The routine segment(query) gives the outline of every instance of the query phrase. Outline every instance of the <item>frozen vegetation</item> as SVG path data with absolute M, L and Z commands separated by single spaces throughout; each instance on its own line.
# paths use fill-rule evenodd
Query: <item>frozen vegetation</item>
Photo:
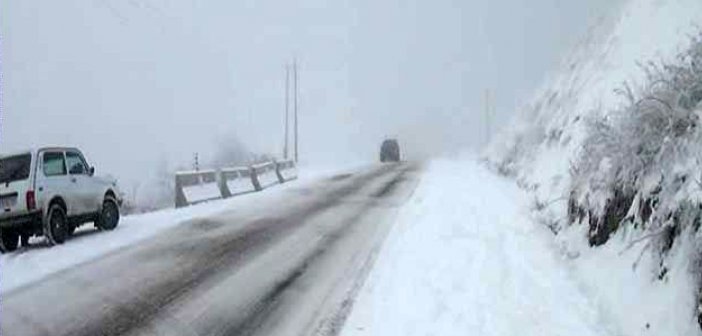
M 618 15 L 603 19 L 577 47 L 558 73 L 548 81 L 532 103 L 527 106 L 487 151 L 486 158 L 492 168 L 516 179 L 519 185 L 531 192 L 533 217 L 554 232 L 562 253 L 577 271 L 586 291 L 618 324 L 618 334 L 685 335 L 701 334 L 698 325 L 702 253 L 699 229 L 702 212 L 702 131 L 700 127 L 702 108 L 702 34 L 696 24 L 702 17 L 702 3 L 695 0 L 666 1 L 632 0 L 623 5 Z

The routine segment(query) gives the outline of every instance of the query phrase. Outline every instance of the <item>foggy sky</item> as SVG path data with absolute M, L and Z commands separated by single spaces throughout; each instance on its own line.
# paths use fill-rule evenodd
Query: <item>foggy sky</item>
M 59 1 L 9 0 L 0 2 L 0 69 L 1 75 L 0 152 L 6 153 L 31 146 L 54 144 L 79 146 L 101 173 L 110 173 L 126 181 L 149 178 L 159 164 L 189 166 L 196 151 L 205 162 L 219 142 L 237 137 L 253 151 L 280 155 L 283 139 L 284 65 L 296 57 L 300 65 L 300 132 L 301 160 L 307 163 L 341 164 L 376 160 L 379 142 L 386 136 L 398 137 L 408 155 L 416 158 L 479 147 L 484 141 L 483 94 L 489 88 L 495 97 L 494 129 L 503 124 L 582 35 L 591 21 L 608 9 L 610 1 L 510 0 L 360 1 L 267 1 L 65 0 Z

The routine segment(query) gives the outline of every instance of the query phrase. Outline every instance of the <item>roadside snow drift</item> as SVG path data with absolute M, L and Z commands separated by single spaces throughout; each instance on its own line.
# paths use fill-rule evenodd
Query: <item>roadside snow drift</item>
M 530 221 L 525 210 L 527 201 L 523 192 L 509 181 L 495 175 L 473 160 L 462 162 L 438 161 L 431 164 L 413 196 L 401 210 L 396 223 L 345 325 L 342 336 L 375 335 L 444 335 L 539 335 L 613 335 L 610 329 L 616 329 L 582 291 L 557 252 L 549 230 Z
M 133 244 L 153 236 L 164 230 L 187 221 L 218 213 L 247 202 L 249 197 L 216 201 L 186 208 L 163 210 L 151 213 L 123 217 L 115 230 L 105 232 L 96 230 L 89 224 L 79 229 L 72 238 L 67 240 L 64 244 L 51 247 L 47 245 L 44 239 L 33 238 L 29 248 L 20 248 L 17 252 L 0 255 L 0 293 L 5 293 L 20 286 L 28 284 L 59 271 L 94 259 L 108 253 Z

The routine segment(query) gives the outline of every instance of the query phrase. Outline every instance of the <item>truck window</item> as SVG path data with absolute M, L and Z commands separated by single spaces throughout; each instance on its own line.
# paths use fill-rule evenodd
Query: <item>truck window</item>
M 68 168 L 69 174 L 74 175 L 83 175 L 88 174 L 88 169 L 87 165 L 79 153 L 67 151 L 66 154 L 66 160 Z
M 0 159 L 0 183 L 6 183 L 28 179 L 30 174 L 31 154 L 24 154 L 20 155 L 12 156 Z
M 45 176 L 58 176 L 67 174 L 66 169 L 64 154 L 61 152 L 48 152 L 43 154 L 43 171 Z

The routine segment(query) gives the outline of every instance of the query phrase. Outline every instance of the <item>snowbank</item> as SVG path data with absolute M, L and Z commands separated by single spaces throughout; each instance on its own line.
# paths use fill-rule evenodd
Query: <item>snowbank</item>
M 512 182 L 496 176 L 472 160 L 465 162 L 438 161 L 431 164 L 412 197 L 401 210 L 396 223 L 344 327 L 343 336 L 372 335 L 539 335 L 609 335 L 616 328 L 582 292 L 558 253 L 549 230 L 528 220 L 526 213 L 528 198 Z
M 646 239 L 632 245 L 645 235 L 637 230 L 619 230 L 608 243 L 593 250 L 584 238 L 588 226 L 573 226 L 556 237 L 562 252 L 582 289 L 603 315 L 616 322 L 613 335 L 650 335 L 687 336 L 702 335 L 696 322 L 695 311 L 697 302 L 694 294 L 697 288 L 694 278 L 690 276 L 691 262 L 695 259 L 692 253 L 697 249 L 696 244 L 690 235 L 685 234 L 667 255 L 666 261 L 669 271 L 660 279 L 660 258 L 653 254 Z

